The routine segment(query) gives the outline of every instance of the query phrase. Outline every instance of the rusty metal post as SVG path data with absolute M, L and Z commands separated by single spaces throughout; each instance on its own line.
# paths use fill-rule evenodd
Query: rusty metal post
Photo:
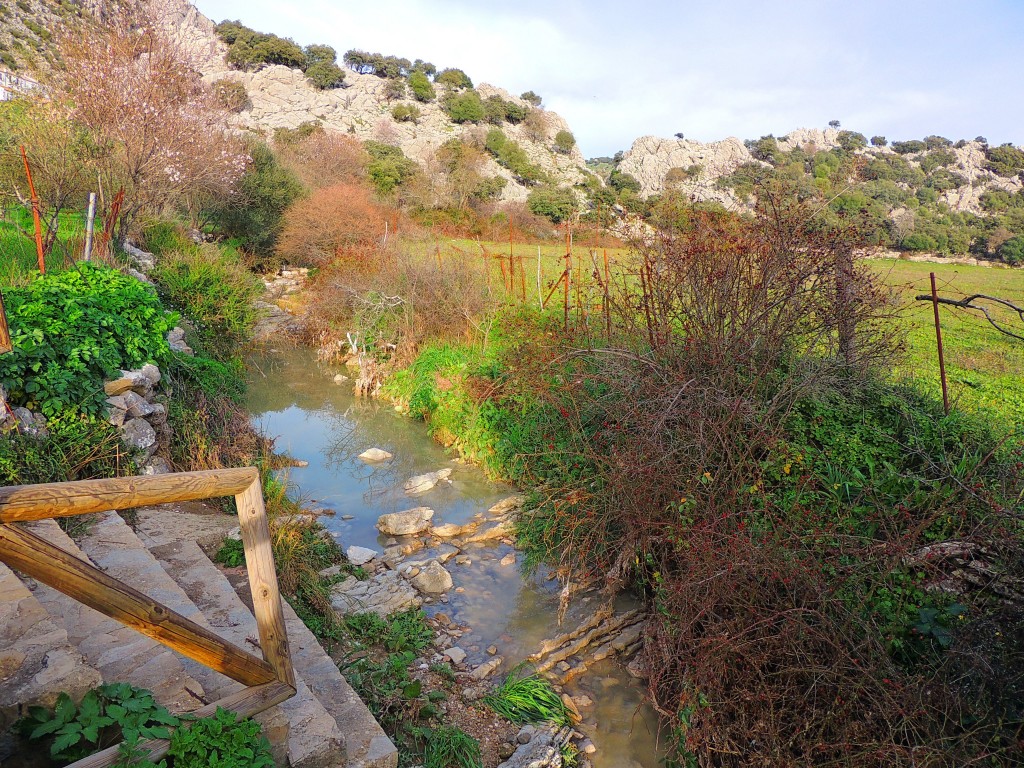
M 21 145 L 20 149 L 24 164 L 30 195 L 32 207 L 34 226 L 35 239 L 39 269 L 40 273 L 45 274 L 45 262 L 41 231 L 40 208 L 39 199 L 34 184 L 26 151 L 24 145 Z
M 944 362 L 944 355 L 936 283 L 936 277 L 934 272 L 930 272 L 931 291 L 934 315 L 941 383 L 944 407 L 944 411 L 948 416 L 949 410 L 949 401 L 947 383 Z
M 3 300 L 3 296 L 0 292 L 0 354 L 8 353 L 13 351 Z

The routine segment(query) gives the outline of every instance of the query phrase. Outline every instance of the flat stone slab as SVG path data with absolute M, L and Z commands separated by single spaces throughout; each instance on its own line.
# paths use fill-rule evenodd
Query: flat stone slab
M 371 561 L 379 555 L 374 549 L 353 545 L 346 550 L 346 555 L 349 561 L 352 565 L 359 566 L 363 565 Z
M 421 606 L 422 600 L 417 592 L 396 570 L 382 570 L 365 580 L 361 580 L 351 577 L 333 587 L 331 591 L 332 607 L 338 613 L 344 615 L 355 613 L 372 612 L 384 618 L 394 613 Z
M 452 468 L 445 468 L 440 470 L 416 476 L 407 480 L 404 486 L 405 493 L 411 495 L 415 495 L 427 492 L 433 488 L 439 483 L 448 479 L 452 473 Z
M 387 535 L 411 535 L 420 533 L 430 528 L 430 522 L 434 515 L 434 511 L 427 507 L 418 507 L 398 512 L 385 514 L 380 516 L 376 525 L 377 529 Z

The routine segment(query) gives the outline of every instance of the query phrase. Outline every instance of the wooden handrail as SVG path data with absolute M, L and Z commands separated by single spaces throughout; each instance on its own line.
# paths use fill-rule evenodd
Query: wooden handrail
M 248 468 L 0 488 L 0 561 L 88 606 L 249 687 L 193 713 L 200 717 L 212 715 L 219 706 L 249 717 L 293 696 L 296 688 L 273 557 L 271 540 L 258 469 Z M 261 659 L 127 585 L 16 524 L 20 522 L 161 504 L 228 496 L 235 497 L 262 655 Z M 72 764 L 76 768 L 106 768 L 119 760 L 116 746 Z M 142 744 L 153 761 L 167 752 L 167 741 L 156 740 Z
M 254 468 L 241 468 L 206 471 L 34 485 L 11 486 L 0 488 L 0 523 L 38 520 L 168 503 L 205 499 L 240 494 L 254 482 L 258 482 L 258 471 Z
M 246 685 L 260 685 L 277 679 L 274 669 L 270 665 L 192 621 L 106 574 L 95 567 L 26 530 L 3 524 L 0 528 L 0 556 L 7 565 L 140 632 L 177 651 Z

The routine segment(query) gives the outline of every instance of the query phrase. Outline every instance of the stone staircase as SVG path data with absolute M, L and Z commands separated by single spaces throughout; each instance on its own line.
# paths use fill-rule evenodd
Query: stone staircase
M 124 681 L 153 691 L 157 699 L 173 712 L 187 712 L 239 690 L 242 686 L 48 587 L 18 575 L 0 563 L 0 734 L 27 704 L 51 704 L 62 689 L 77 697 L 102 681 Z M 225 515 L 193 514 L 176 506 L 139 510 L 133 530 L 118 513 L 108 512 L 95 516 L 85 533 L 74 541 L 51 519 L 27 525 L 33 532 L 238 645 L 259 655 L 258 630 L 248 601 L 248 584 L 244 577 L 233 583 L 212 563 L 194 539 L 206 536 L 218 541 L 233 519 Z M 285 614 L 296 677 L 297 695 L 256 717 L 271 743 L 277 765 L 295 768 L 396 768 L 398 752 L 308 629 L 285 603 Z M 11 744 L 0 739 L 0 763 L 4 763 Z

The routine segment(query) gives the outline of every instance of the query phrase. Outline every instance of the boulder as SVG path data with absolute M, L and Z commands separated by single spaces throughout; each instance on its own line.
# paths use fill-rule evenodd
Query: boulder
M 179 327 L 176 327 L 168 332 L 167 339 L 170 349 L 190 356 L 194 356 L 194 352 L 185 340 L 185 330 Z
M 41 414 L 32 412 L 28 409 L 23 407 L 19 407 L 12 410 L 17 429 L 21 434 L 39 438 L 44 438 L 48 436 L 47 423 L 45 417 Z
M 467 654 L 464 650 L 457 646 L 453 646 L 445 651 L 443 655 L 449 659 L 453 664 L 461 664 L 466 659 Z
M 470 675 L 474 680 L 482 680 L 498 668 L 503 662 L 502 657 L 495 657 L 475 668 Z
M 125 422 L 121 429 L 122 440 L 130 447 L 143 452 L 148 452 L 150 456 L 155 450 L 157 443 L 157 436 L 153 427 L 142 418 L 134 418 Z
M 448 591 L 452 588 L 453 582 L 450 573 L 438 561 L 433 560 L 423 568 L 414 576 L 410 580 L 413 586 L 422 593 L 436 594 Z
M 440 482 L 447 480 L 452 473 L 452 468 L 445 468 L 440 470 L 413 477 L 406 481 L 404 488 L 405 492 L 410 495 L 414 495 L 424 493 L 432 489 Z
M 142 469 L 140 475 L 152 475 L 167 474 L 171 472 L 172 468 L 166 460 L 158 456 L 154 456 L 149 461 Z
M 358 458 L 368 463 L 385 461 L 393 458 L 393 454 L 382 449 L 376 448 L 370 448 L 358 455 Z
M 446 524 L 431 527 L 430 532 L 433 536 L 446 539 L 450 538 L 454 538 L 461 535 L 464 531 L 465 526 L 453 523 L 446 523 Z
M 372 549 L 353 545 L 346 550 L 346 555 L 349 561 L 352 565 L 359 566 L 366 564 L 378 556 L 378 553 Z
M 142 418 L 148 416 L 153 413 L 153 406 L 144 398 L 131 389 L 114 398 L 108 398 L 108 404 L 110 400 L 120 400 L 123 404 L 129 418 Z
M 331 603 L 335 612 L 343 615 L 353 613 L 372 612 L 383 618 L 407 609 L 419 606 L 423 602 L 414 588 L 394 570 L 386 569 L 378 571 L 371 579 L 361 580 L 350 577 L 331 588 Z
M 430 526 L 430 522 L 434 514 L 433 510 L 427 507 L 418 507 L 407 510 L 381 515 L 376 525 L 377 529 L 386 535 L 411 535 L 426 531 Z
M 522 494 L 515 494 L 499 501 L 487 510 L 488 515 L 495 517 L 502 516 L 519 509 L 525 504 L 526 497 Z

